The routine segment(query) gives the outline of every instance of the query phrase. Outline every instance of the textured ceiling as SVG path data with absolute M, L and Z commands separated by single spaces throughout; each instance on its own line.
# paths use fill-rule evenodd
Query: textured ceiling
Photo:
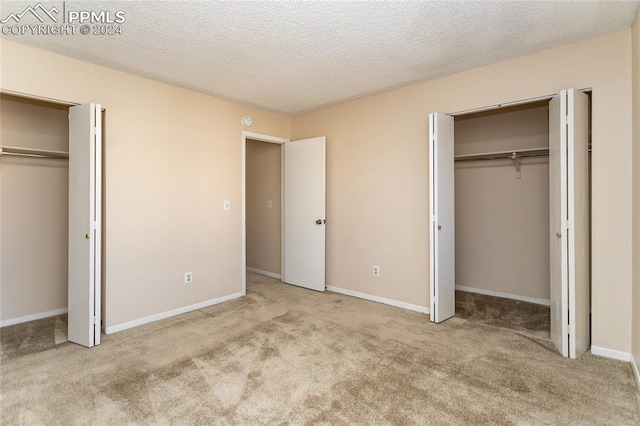
M 431 1 L 427 2 L 405 1 L 330 1 L 249 2 L 245 1 L 66 1 L 65 10 L 126 12 L 122 35 L 100 36 L 94 35 L 52 36 L 8 35 L 4 38 L 221 97 L 289 114 L 296 114 L 344 101 L 425 80 L 630 27 L 639 1 Z M 16 2 L 2 0 L 0 8 L 0 20 L 38 1 Z M 62 10 L 63 2 L 42 1 L 43 5 Z M 38 23 L 33 16 L 24 15 L 21 23 Z

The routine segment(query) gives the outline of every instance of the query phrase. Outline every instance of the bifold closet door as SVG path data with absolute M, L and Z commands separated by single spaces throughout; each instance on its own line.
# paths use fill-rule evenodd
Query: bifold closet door
M 101 106 L 96 104 L 85 104 L 69 108 L 69 213 L 68 318 L 68 340 L 88 347 L 100 344 L 101 320 L 101 261 L 101 187 L 102 117 Z
M 318 137 L 283 143 L 283 160 L 284 166 L 283 189 L 284 204 L 283 215 L 284 255 L 282 280 L 287 283 L 318 291 L 325 291 L 325 234 L 326 230 L 325 219 L 325 151 L 326 137 Z
M 437 323 L 441 322 L 455 315 L 455 215 L 454 206 L 455 202 L 454 191 L 454 117 L 440 113 L 430 113 L 429 118 L 430 198 L 430 233 L 430 320 Z
M 589 210 L 588 133 L 588 97 L 584 94 L 571 89 L 564 90 L 550 101 L 549 113 L 550 227 L 550 269 L 551 331 L 552 341 L 563 356 L 577 358 L 589 348 L 590 324 L 589 240 Z

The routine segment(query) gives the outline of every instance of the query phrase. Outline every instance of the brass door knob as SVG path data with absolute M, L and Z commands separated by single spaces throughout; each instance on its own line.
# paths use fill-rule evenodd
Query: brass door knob
M 557 232 L 556 235 L 557 238 L 561 238 L 562 237 L 562 233 L 561 232 Z
M 322 223 L 322 219 L 319 219 L 314 222 L 318 225 L 321 225 Z
M 442 225 L 438 225 L 437 229 L 440 230 L 442 230 Z
M 88 234 L 85 234 L 85 239 L 90 239 L 90 234 L 86 233 Z

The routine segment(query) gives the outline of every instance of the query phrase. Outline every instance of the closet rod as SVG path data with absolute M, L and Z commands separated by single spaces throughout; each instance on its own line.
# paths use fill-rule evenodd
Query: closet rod
M 66 152 L 47 150 L 33 149 L 14 147 L 4 146 L 0 148 L 0 155 L 8 155 L 29 157 L 38 158 L 68 159 L 70 155 Z
M 549 156 L 549 148 L 535 148 L 533 149 L 527 149 L 486 153 L 462 155 L 458 155 L 454 157 L 454 161 L 477 161 L 486 160 L 509 159 L 514 159 L 529 157 Z

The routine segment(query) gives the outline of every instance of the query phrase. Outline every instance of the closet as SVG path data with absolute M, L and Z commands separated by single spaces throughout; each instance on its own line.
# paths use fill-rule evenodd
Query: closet
M 75 105 L 59 101 L 52 102 L 31 96 L 2 93 L 0 97 L 2 116 L 0 123 L 0 236 L 0 326 L 8 326 L 68 312 L 68 340 L 89 347 L 100 344 L 102 302 L 102 117 L 104 113 L 98 104 Z
M 550 307 L 549 336 L 563 355 L 576 358 L 589 347 L 590 311 L 589 174 L 590 97 L 570 88 L 556 95 L 484 108 L 474 111 L 450 114 L 430 113 L 430 167 L 431 251 L 430 260 L 431 320 L 439 323 L 456 314 L 456 293 L 476 303 L 470 293 L 483 295 L 483 302 L 494 303 L 489 296 L 497 297 L 495 307 L 505 306 L 506 298 Z M 504 310 L 494 309 L 501 322 L 507 317 Z
M 540 102 L 455 117 L 454 155 L 455 219 L 455 273 L 457 290 L 520 300 L 549 306 L 550 290 L 549 245 L 549 109 L 548 102 Z
M 0 144 L 3 148 L 3 154 L 0 158 L 0 273 L 1 287 L 0 318 L 3 326 L 60 314 L 67 312 L 68 252 L 68 163 L 69 136 L 68 107 L 2 94 L 0 98 Z M 43 149 L 44 156 L 32 154 Z

